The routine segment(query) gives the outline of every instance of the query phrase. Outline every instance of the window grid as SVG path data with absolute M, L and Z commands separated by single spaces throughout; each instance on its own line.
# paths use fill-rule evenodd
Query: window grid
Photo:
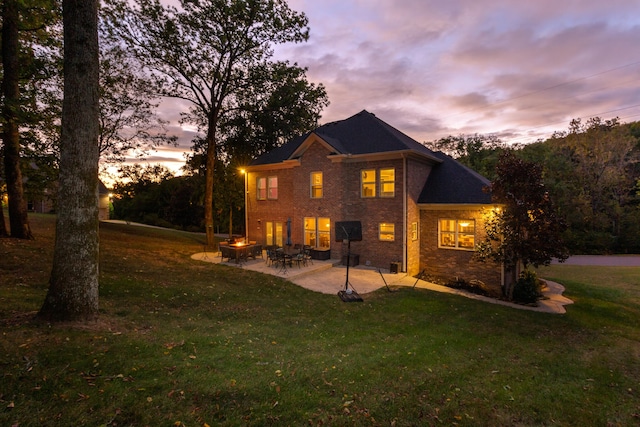
M 267 196 L 267 179 L 264 177 L 258 177 L 257 180 L 256 186 L 257 190 L 257 199 L 260 200 L 266 200 Z
M 374 169 L 361 170 L 361 198 L 372 198 L 376 197 L 376 170 Z
M 274 176 L 270 177 L 268 177 L 267 184 L 268 182 L 267 189 L 267 195 L 268 199 L 273 200 L 278 199 L 278 178 Z
M 384 241 L 394 241 L 395 239 L 395 226 L 394 224 L 386 223 L 380 223 L 379 226 L 379 240 Z
M 311 180 L 311 188 L 310 190 L 311 198 L 323 198 L 323 172 L 312 172 L 310 182 Z
M 395 170 L 396 169 L 392 168 L 379 169 L 380 183 L 380 197 L 394 197 L 395 193 Z
M 475 244 L 475 220 L 469 219 L 439 219 L 439 235 L 438 248 L 465 250 L 474 250 Z

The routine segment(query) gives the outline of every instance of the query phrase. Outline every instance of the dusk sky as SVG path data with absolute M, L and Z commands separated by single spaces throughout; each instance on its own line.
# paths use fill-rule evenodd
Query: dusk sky
M 542 0 L 528 1 L 504 0 L 288 0 L 292 9 L 303 12 L 309 17 L 310 37 L 308 43 L 277 47 L 277 59 L 285 59 L 308 68 L 307 78 L 326 87 L 331 105 L 323 111 L 321 124 L 346 118 L 365 109 L 420 142 L 431 141 L 448 135 L 471 134 L 495 134 L 505 142 L 530 142 L 550 136 L 552 132 L 566 130 L 571 119 L 597 116 L 607 119 L 618 117 L 624 122 L 640 120 L 640 2 L 636 0 Z M 149 158 L 150 163 L 178 158 L 172 167 L 183 165 L 182 151 L 188 150 L 192 133 L 185 129 L 172 128 L 181 134 L 181 147 L 160 150 Z

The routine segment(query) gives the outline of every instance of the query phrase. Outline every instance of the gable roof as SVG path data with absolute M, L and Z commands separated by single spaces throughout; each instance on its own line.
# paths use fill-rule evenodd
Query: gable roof
M 484 188 L 490 185 L 490 181 L 476 172 L 460 163 L 449 156 L 441 152 L 434 152 L 435 155 L 443 162 L 433 167 L 421 194 L 418 200 L 418 204 L 491 204 L 491 194 L 485 191 Z
M 329 123 L 298 137 L 279 147 L 260 156 L 252 162 L 250 166 L 274 165 L 298 158 L 302 153 L 314 134 L 336 155 L 362 155 L 410 151 L 430 160 L 433 166 L 418 201 L 419 204 L 491 204 L 491 195 L 483 190 L 491 183 L 487 179 L 442 152 L 434 152 L 365 110 L 344 120 Z
M 296 152 L 309 137 L 314 133 L 334 150 L 334 154 L 351 155 L 361 155 L 403 151 L 411 151 L 439 162 L 431 150 L 378 118 L 365 110 L 359 113 L 346 119 L 329 123 L 319 127 L 313 131 L 298 137 L 283 145 L 259 157 L 250 164 L 253 165 L 261 165 L 278 163 L 295 158 Z

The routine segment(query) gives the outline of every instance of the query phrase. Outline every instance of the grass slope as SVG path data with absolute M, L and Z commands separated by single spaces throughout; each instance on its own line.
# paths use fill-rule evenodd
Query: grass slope
M 343 425 L 368 426 L 459 425 L 463 426 L 542 425 L 638 425 L 640 421 L 640 269 L 554 266 L 540 273 L 567 286 L 566 296 L 576 301 L 563 316 L 513 309 L 447 294 L 407 289 L 392 294 L 381 291 L 366 296 L 364 303 L 344 304 L 337 296 L 314 293 L 275 277 L 191 260 L 188 256 L 202 249 L 203 238 L 192 233 L 101 223 L 101 317 L 99 323 L 51 325 L 32 320 L 44 299 L 52 257 L 54 218 L 35 215 L 30 218 L 37 241 L 0 240 L 0 426 L 186 426 Z

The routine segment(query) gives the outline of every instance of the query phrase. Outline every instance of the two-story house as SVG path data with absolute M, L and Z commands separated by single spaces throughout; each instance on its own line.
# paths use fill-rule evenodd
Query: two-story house
M 490 195 L 483 190 L 489 183 L 486 179 L 443 153 L 432 151 L 365 110 L 347 119 L 326 124 L 256 159 L 247 169 L 247 216 L 248 238 L 265 244 L 282 246 L 287 243 L 287 228 L 290 232 L 291 243 L 308 245 L 338 261 L 347 253 L 343 241 L 336 241 L 336 224 L 346 221 L 360 221 L 362 240 L 351 242 L 351 254 L 358 254 L 360 264 L 388 268 L 393 263 L 409 274 L 414 275 L 422 271 L 433 276 L 481 280 L 487 285 L 498 288 L 502 285 L 502 269 L 499 264 L 479 262 L 473 258 L 474 245 L 484 236 L 484 220 L 494 209 Z

